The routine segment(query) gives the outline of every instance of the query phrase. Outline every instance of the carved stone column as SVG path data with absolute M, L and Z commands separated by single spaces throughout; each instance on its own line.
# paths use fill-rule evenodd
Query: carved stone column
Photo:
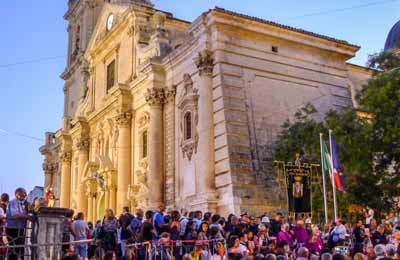
M 148 145 L 149 149 L 148 156 L 148 172 L 147 185 L 149 189 L 149 209 L 156 209 L 159 204 L 163 202 L 163 147 L 162 143 L 163 135 L 163 105 L 165 97 L 164 93 L 164 89 L 157 88 L 149 89 L 145 96 L 146 100 L 150 107 L 149 110 L 150 119 L 149 124 L 149 132 Z
M 77 143 L 78 155 L 78 183 L 77 204 L 77 210 L 78 212 L 82 212 L 86 215 L 87 215 L 87 211 L 88 203 L 86 195 L 86 189 L 84 181 L 84 168 L 89 158 L 89 153 L 90 141 L 87 139 L 82 139 Z
M 88 211 L 87 220 L 91 221 L 95 221 L 95 212 L 97 208 L 96 209 L 95 200 L 97 191 L 97 187 L 96 182 L 94 179 L 89 179 L 86 184 L 87 186 L 87 191 L 88 207 Z
M 61 175 L 60 196 L 60 207 L 65 208 L 70 208 L 70 204 L 71 184 L 71 162 L 72 156 L 71 152 L 62 152 L 60 156 L 61 162 L 62 163 L 61 170 Z
M 197 162 L 198 170 L 196 174 L 198 197 L 203 205 L 203 210 L 215 210 L 216 205 L 215 201 L 215 178 L 214 133 L 213 106 L 213 98 L 212 94 L 213 88 L 212 82 L 213 62 L 212 53 L 206 50 L 199 53 L 198 57 L 195 59 L 195 63 L 199 71 L 198 90 L 199 97 L 198 120 L 198 131 L 199 141 L 198 145 Z
M 116 173 L 112 171 L 110 171 L 105 174 L 105 207 L 107 208 L 111 208 L 115 213 L 116 195 L 116 184 L 115 186 L 116 180 L 116 176 L 115 178 Z M 100 212 L 101 216 L 105 213 L 104 212 Z
M 131 182 L 131 173 L 130 169 L 131 161 L 131 124 L 132 114 L 128 111 L 117 116 L 116 121 L 119 129 L 118 142 L 118 155 L 117 178 L 117 212 L 122 211 L 123 206 L 129 206 L 128 195 L 128 187 Z

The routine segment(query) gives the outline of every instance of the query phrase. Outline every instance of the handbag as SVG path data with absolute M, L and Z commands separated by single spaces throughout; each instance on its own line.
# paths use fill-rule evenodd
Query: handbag
M 103 228 L 104 224 L 104 217 L 102 223 L 102 224 L 100 228 L 99 229 L 98 233 L 96 235 L 96 240 L 100 240 L 104 239 L 105 235 L 105 232 Z

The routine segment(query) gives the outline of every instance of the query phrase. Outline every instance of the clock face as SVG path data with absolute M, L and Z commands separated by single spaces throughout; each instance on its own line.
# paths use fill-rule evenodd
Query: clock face
M 113 25 L 114 19 L 114 15 L 112 14 L 110 14 L 107 19 L 106 27 L 107 31 L 111 30 L 111 29 Z

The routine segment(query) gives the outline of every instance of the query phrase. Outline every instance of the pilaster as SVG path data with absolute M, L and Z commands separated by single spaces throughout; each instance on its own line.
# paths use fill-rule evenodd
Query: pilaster
M 70 206 L 70 195 L 72 191 L 71 190 L 71 166 L 72 154 L 71 152 L 63 151 L 65 152 L 61 152 L 60 157 L 59 155 L 61 162 L 61 170 L 60 201 L 60 207 L 65 208 L 69 208 Z
M 132 113 L 129 112 L 125 112 L 118 115 L 115 120 L 117 124 L 119 129 L 118 142 L 118 155 L 117 178 L 117 211 L 121 211 L 124 206 L 129 206 L 128 195 L 128 188 L 131 181 L 131 131 Z
M 84 169 L 89 159 L 89 153 L 90 143 L 89 139 L 85 138 L 80 138 L 76 144 L 76 147 L 78 151 L 78 174 L 79 172 L 78 181 L 78 187 L 77 204 L 77 208 L 78 212 L 83 212 L 86 216 L 87 214 L 88 203 L 85 192 L 86 188 L 84 182 Z
M 149 166 L 147 182 L 149 189 L 149 207 L 154 210 L 161 203 L 163 203 L 163 185 L 164 181 L 163 170 L 163 145 L 162 141 L 163 135 L 163 105 L 165 101 L 165 93 L 163 88 L 153 88 L 146 90 L 145 99 L 149 106 L 149 113 L 150 117 L 149 128 L 149 147 L 148 160 Z
M 198 56 L 194 61 L 199 73 L 198 88 L 199 99 L 198 106 L 198 124 L 197 128 L 199 141 L 198 142 L 197 150 L 198 152 L 196 157 L 198 169 L 196 173 L 197 193 L 198 202 L 197 203 L 202 210 L 208 210 L 212 211 L 216 209 L 215 178 L 215 160 L 214 127 L 214 121 L 212 85 L 213 78 L 212 77 L 214 62 L 211 51 L 205 50 L 198 54 Z

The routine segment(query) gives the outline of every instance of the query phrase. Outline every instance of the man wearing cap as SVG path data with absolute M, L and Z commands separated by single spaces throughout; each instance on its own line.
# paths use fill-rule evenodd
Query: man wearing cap
M 267 216 L 263 216 L 261 219 L 261 223 L 265 225 L 269 225 L 270 224 L 270 220 Z
M 311 237 L 313 232 L 312 227 L 312 223 L 310 218 L 307 218 L 305 221 L 305 227 L 309 236 L 310 237 Z

